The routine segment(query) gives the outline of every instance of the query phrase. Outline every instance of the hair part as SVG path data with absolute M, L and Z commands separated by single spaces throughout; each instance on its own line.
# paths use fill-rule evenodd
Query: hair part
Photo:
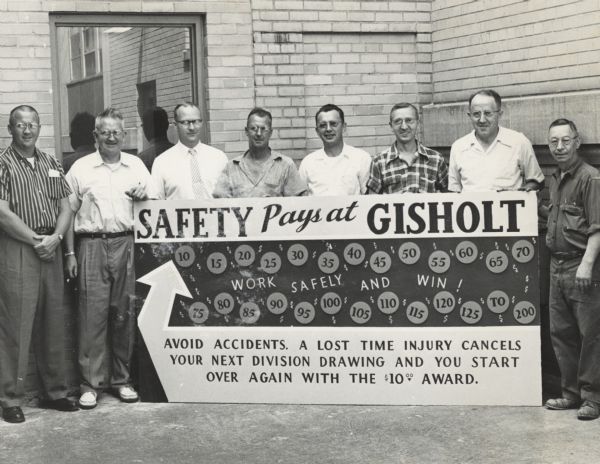
M 11 110 L 9 116 L 9 124 L 10 126 L 14 126 L 16 118 L 16 112 L 20 111 L 24 111 L 34 113 L 36 117 L 38 124 L 40 123 L 40 119 L 38 111 L 33 107 L 32 106 L 23 104 L 16 107 Z
M 198 105 L 188 101 L 186 101 L 176 105 L 173 111 L 173 117 L 175 121 L 178 121 L 177 116 L 177 111 L 181 108 L 193 108 L 197 109 L 202 115 L 202 113 Z
M 577 138 L 579 135 L 579 133 L 577 128 L 574 122 L 568 119 L 564 118 L 560 118 L 555 120 L 550 124 L 549 129 L 549 131 L 552 127 L 568 125 L 573 133 L 574 133 Z
M 261 118 L 268 118 L 269 120 L 269 126 L 272 127 L 272 116 L 270 112 L 263 108 L 260 107 L 256 107 L 252 109 L 248 115 L 247 120 L 246 126 L 248 126 L 249 121 L 251 117 L 251 116 L 255 115 Z
M 317 126 L 318 122 L 318 118 L 319 114 L 328 112 L 333 111 L 337 111 L 340 117 L 342 124 L 346 123 L 345 122 L 344 113 L 342 109 L 336 105 L 334 104 L 328 104 L 324 105 L 319 109 L 315 115 L 315 123 Z
M 390 123 L 391 121 L 393 112 L 399 109 L 410 108 L 413 110 L 417 121 L 419 120 L 419 113 L 418 108 L 414 105 L 410 103 L 406 102 L 395 103 L 390 111 Z
M 471 106 L 472 100 L 473 100 L 475 96 L 480 95 L 488 96 L 493 98 L 497 106 L 497 109 L 500 110 L 501 108 L 502 100 L 500 95 L 495 91 L 491 89 L 482 89 L 472 94 L 469 99 L 469 109 Z

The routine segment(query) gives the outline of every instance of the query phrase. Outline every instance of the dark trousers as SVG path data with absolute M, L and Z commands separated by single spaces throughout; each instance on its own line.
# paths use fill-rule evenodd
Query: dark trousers
M 107 372 L 105 361 L 107 354 L 111 364 L 111 373 L 110 386 L 117 387 L 130 384 L 130 366 L 134 340 L 135 316 L 133 305 L 135 285 L 133 236 L 110 238 L 83 238 L 79 240 L 77 257 L 78 261 L 79 299 L 78 305 L 79 349 L 78 361 L 82 378 L 80 391 L 94 391 L 105 387 L 104 382 Z
M 594 282 L 592 287 L 585 292 L 575 287 L 575 277 L 581 258 L 562 260 L 552 257 L 550 271 L 551 276 L 549 305 L 551 334 L 553 346 L 561 373 L 563 397 L 571 399 L 585 399 L 600 402 L 600 283 L 597 272 L 600 267 L 597 262 L 594 271 Z
M 49 399 L 55 400 L 66 396 L 67 390 L 65 383 L 65 341 L 64 337 L 65 317 L 63 303 L 63 276 L 62 255 L 59 247 L 52 262 L 41 261 L 31 246 L 0 233 L 0 405 L 4 407 L 19 406 L 25 393 L 25 384 L 28 368 L 28 358 L 32 336 L 35 356 L 42 387 Z

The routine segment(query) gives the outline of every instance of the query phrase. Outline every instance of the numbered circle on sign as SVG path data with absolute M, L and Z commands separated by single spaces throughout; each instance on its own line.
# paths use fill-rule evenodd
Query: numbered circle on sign
M 399 298 L 395 293 L 390 291 L 386 291 L 379 295 L 377 302 L 377 306 L 380 311 L 385 314 L 389 315 L 394 313 L 398 310 L 400 302 Z
M 260 268 L 268 274 L 273 274 L 279 271 L 281 267 L 282 262 L 280 257 L 277 253 L 273 252 L 267 252 L 261 257 L 260 262 Z
M 520 263 L 526 263 L 532 260 L 534 256 L 534 247 L 532 243 L 526 240 L 517 240 L 512 247 L 512 255 L 515 260 Z
M 468 264 L 472 263 L 477 259 L 478 253 L 478 248 L 473 242 L 469 241 L 462 241 L 457 245 L 455 250 L 456 256 L 459 261 L 464 264 Z
M 237 247 L 234 253 L 234 258 L 238 265 L 245 267 L 252 265 L 255 259 L 255 252 L 253 248 L 248 245 L 244 244 Z
M 483 315 L 483 311 L 481 305 L 474 301 L 467 301 L 461 306 L 460 311 L 460 316 L 463 321 L 468 324 L 474 324 L 480 321 Z
M 260 314 L 260 310 L 257 304 L 253 302 L 244 302 L 240 307 L 239 313 L 242 321 L 247 324 L 252 324 L 258 321 Z
M 370 306 L 366 302 L 358 301 L 353 304 L 350 308 L 350 316 L 353 321 L 358 324 L 365 324 L 370 320 L 372 313 Z
M 427 319 L 429 315 L 429 311 L 427 305 L 420 301 L 411 302 L 407 307 L 406 312 L 407 317 L 410 322 L 417 325 L 424 323 Z
M 209 309 L 207 305 L 201 302 L 195 302 L 189 306 L 188 310 L 188 314 L 191 320 L 196 324 L 200 324 L 205 323 L 209 316 Z
M 278 292 L 274 292 L 268 297 L 266 302 L 268 310 L 272 313 L 278 315 L 283 313 L 287 309 L 288 305 L 288 301 L 286 297 L 283 293 Z
M 386 272 L 390 269 L 392 260 L 390 256 L 387 252 L 383 251 L 375 251 L 371 256 L 369 260 L 369 265 L 371 269 L 376 273 L 381 274 Z
M 318 258 L 318 266 L 321 271 L 327 274 L 330 274 L 336 271 L 339 267 L 339 258 L 335 253 L 330 251 L 326 251 L 321 254 Z
M 361 244 L 355 243 L 349 243 L 345 248 L 343 254 L 344 254 L 344 258 L 347 263 L 351 265 L 358 265 L 362 263 L 366 257 L 366 253 L 364 248 Z
M 416 243 L 412 242 L 404 242 L 400 247 L 398 253 L 400 260 L 405 264 L 410 265 L 415 264 L 419 260 L 421 252 L 419 247 Z
M 175 252 L 175 262 L 180 266 L 185 268 L 190 266 L 194 263 L 195 257 L 195 251 L 191 246 L 187 245 L 179 246 Z
M 342 306 L 342 299 L 337 293 L 333 292 L 327 292 L 321 297 L 320 302 L 320 307 L 326 314 L 333 315 L 337 314 L 340 310 Z
M 527 301 L 521 301 L 516 304 L 513 310 L 514 319 L 521 324 L 528 324 L 532 322 L 536 316 L 536 310 L 535 306 L 531 303 Z
M 308 302 L 304 301 L 297 304 L 294 308 L 294 316 L 297 321 L 302 324 L 306 324 L 310 323 L 314 319 L 316 312 L 314 306 Z
M 219 252 L 213 252 L 208 256 L 207 261 L 207 267 L 210 272 L 217 275 L 222 274 L 227 268 L 227 258 L 223 253 Z
M 489 271 L 497 274 L 501 273 L 505 271 L 508 265 L 508 258 L 506 254 L 502 251 L 498 250 L 494 250 L 489 253 L 486 257 L 486 265 Z
M 509 297 L 504 291 L 498 290 L 494 290 L 489 294 L 487 298 L 486 303 L 489 309 L 493 312 L 497 314 L 503 313 L 508 309 L 510 301 Z
M 214 299 L 214 304 L 215 310 L 219 313 L 223 315 L 229 314 L 233 310 L 234 306 L 234 299 L 232 295 L 226 292 L 222 292 L 217 295 Z
M 307 249 L 304 245 L 300 244 L 294 244 L 288 248 L 287 254 L 287 258 L 290 263 L 295 266 L 301 266 L 305 264 L 308 259 L 309 254 Z
M 448 291 L 440 291 L 434 296 L 433 301 L 433 306 L 435 310 L 439 313 L 444 314 L 448 314 L 452 312 L 455 306 L 456 302 L 454 295 Z
M 446 251 L 438 250 L 431 253 L 428 260 L 428 264 L 431 271 L 439 274 L 448 271 L 450 264 L 450 257 Z

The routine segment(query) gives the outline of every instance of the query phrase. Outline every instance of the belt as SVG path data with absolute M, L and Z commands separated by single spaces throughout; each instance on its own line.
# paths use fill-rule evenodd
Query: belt
M 583 251 L 572 251 L 570 252 L 551 252 L 552 256 L 558 259 L 564 259 L 562 260 L 572 259 L 576 258 L 581 257 L 585 254 Z
M 105 232 L 85 233 L 87 232 L 81 233 L 76 234 L 78 238 L 102 239 L 121 237 L 133 235 L 133 231 L 126 231 L 122 232 Z
M 41 227 L 42 228 L 33 229 L 34 232 L 39 235 L 50 235 L 54 233 L 54 229 Z

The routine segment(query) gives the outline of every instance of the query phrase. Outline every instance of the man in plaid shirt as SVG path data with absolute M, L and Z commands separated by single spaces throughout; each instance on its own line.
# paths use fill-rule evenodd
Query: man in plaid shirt
M 448 188 L 448 166 L 441 154 L 422 145 L 416 138 L 419 121 L 418 109 L 410 103 L 398 103 L 393 106 L 390 113 L 390 126 L 396 137 L 396 141 L 386 150 L 375 156 L 371 165 L 370 176 L 367 183 L 367 194 L 418 192 L 445 192 Z

